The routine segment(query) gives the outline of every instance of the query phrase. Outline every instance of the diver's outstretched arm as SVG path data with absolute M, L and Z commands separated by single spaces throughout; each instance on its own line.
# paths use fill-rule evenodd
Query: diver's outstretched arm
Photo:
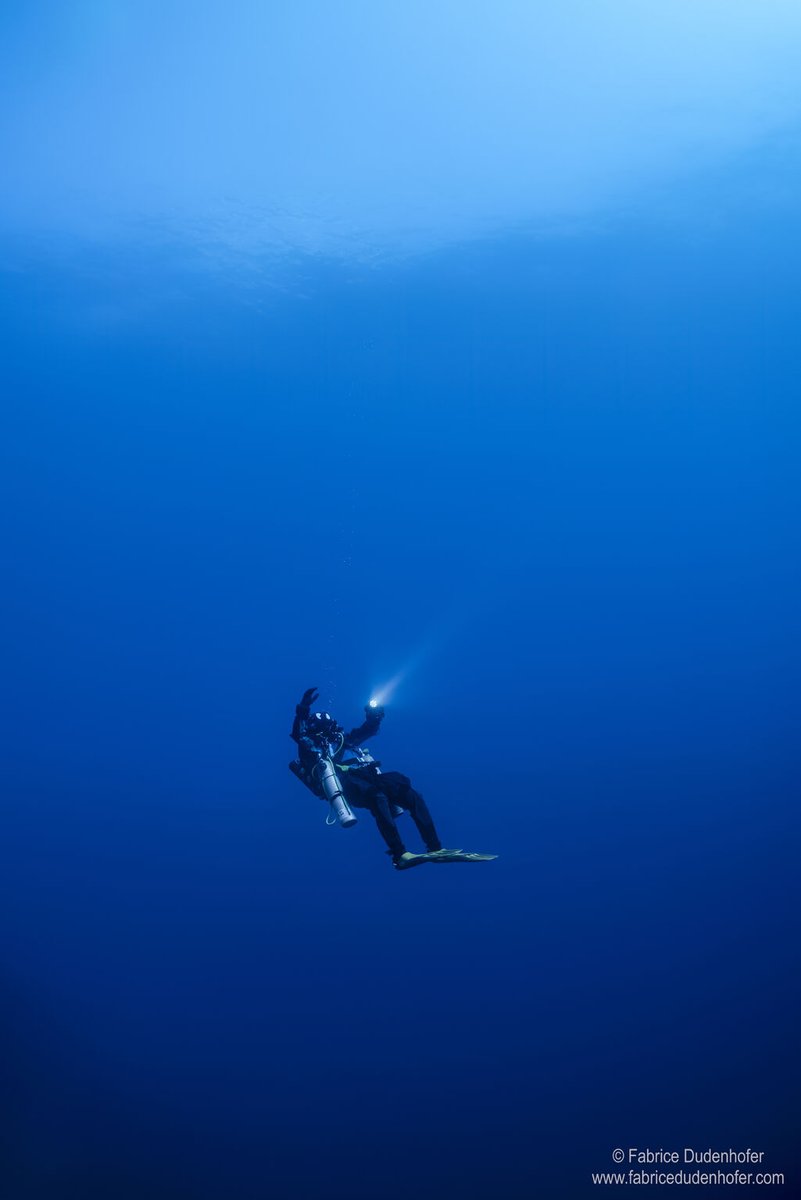
M 383 707 L 379 705 L 374 707 L 367 705 L 365 709 L 365 721 L 345 735 L 346 744 L 360 743 L 377 734 L 385 714 Z

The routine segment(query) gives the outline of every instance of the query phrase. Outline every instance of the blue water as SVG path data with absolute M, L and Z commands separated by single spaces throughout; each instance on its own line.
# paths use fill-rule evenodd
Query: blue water
M 756 1148 L 796 1195 L 799 974 L 799 668 L 801 664 L 799 230 L 793 211 L 741 185 L 773 171 L 790 187 L 780 153 L 736 166 L 740 198 L 719 220 L 709 210 L 734 178 L 722 168 L 684 184 L 680 213 L 625 212 L 551 233 L 523 225 L 378 263 L 311 254 L 243 279 L 156 239 L 5 238 L 2 256 L 2 592 L 4 796 L 0 861 L 3 1198 L 49 1200 L 272 1198 L 423 1200 L 594 1196 L 589 1172 L 611 1170 L 613 1147 Z M 396 680 L 374 754 L 423 790 L 445 843 L 498 854 L 494 864 L 393 872 L 368 813 L 350 831 L 325 827 L 325 809 L 287 771 L 294 704 L 309 685 L 344 724 L 358 724 L 369 696 Z

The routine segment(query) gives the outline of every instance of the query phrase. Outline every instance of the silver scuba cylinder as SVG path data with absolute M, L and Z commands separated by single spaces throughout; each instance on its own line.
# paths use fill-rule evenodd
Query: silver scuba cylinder
M 357 823 L 357 819 L 342 792 L 338 777 L 333 763 L 329 757 L 321 757 L 320 762 L 320 782 L 325 795 L 329 802 L 336 818 L 343 828 L 351 827 Z

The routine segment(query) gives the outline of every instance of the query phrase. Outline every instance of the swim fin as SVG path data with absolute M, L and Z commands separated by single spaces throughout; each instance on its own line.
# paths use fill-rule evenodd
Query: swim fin
M 392 862 L 396 870 L 403 870 L 418 865 L 425 857 L 426 855 L 416 854 L 406 851 Z
M 430 862 L 434 863 L 451 862 L 476 862 L 491 861 L 497 858 L 497 855 L 489 855 L 463 851 L 459 849 L 442 849 L 438 851 L 416 854 L 405 852 L 394 864 L 396 870 L 403 870 Z
M 471 862 L 492 861 L 499 856 L 490 854 L 490 855 L 463 851 L 459 849 L 455 850 L 443 849 L 435 852 L 430 852 L 425 855 L 426 859 L 431 862 Z

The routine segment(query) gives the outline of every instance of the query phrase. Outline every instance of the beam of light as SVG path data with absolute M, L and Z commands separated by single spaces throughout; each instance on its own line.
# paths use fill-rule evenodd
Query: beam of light
M 465 610 L 462 620 L 455 619 L 452 612 L 450 618 L 442 620 L 441 625 L 428 636 L 422 645 L 386 683 L 381 684 L 371 692 L 371 708 L 375 700 L 375 707 L 382 706 L 391 702 L 399 687 L 438 650 L 459 633 L 464 623 Z
M 390 702 L 397 688 L 408 673 L 408 669 L 403 669 L 394 676 L 386 683 L 380 686 L 373 691 L 369 706 L 373 708 L 380 706 L 384 706 Z

